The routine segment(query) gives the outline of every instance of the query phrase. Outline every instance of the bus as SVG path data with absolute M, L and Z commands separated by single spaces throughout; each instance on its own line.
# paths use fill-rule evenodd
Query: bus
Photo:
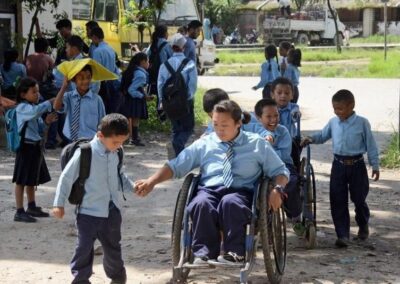
M 123 19 L 130 1 L 136 0 L 72 0 L 72 11 L 73 27 L 84 32 L 86 22 L 90 20 L 96 21 L 103 30 L 105 36 L 105 40 L 117 53 L 122 59 L 129 59 L 132 55 L 131 44 L 138 44 L 140 41 L 140 35 L 136 27 L 123 25 Z M 195 0 L 174 0 L 167 4 L 166 8 L 161 14 L 159 24 L 164 24 L 168 26 L 170 35 L 176 32 L 180 26 L 186 25 L 193 20 L 200 20 L 199 13 L 196 5 Z M 202 34 L 197 42 L 198 64 L 198 68 L 201 75 L 208 69 L 213 67 L 217 61 L 216 56 L 216 48 L 211 38 L 206 40 Z M 147 45 L 150 43 L 150 33 L 147 28 L 144 32 L 143 42 Z

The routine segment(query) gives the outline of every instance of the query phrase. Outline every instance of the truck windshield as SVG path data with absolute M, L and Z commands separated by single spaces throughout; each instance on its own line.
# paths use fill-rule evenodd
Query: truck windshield
M 162 13 L 160 19 L 160 24 L 164 24 L 170 26 L 180 26 L 186 24 L 191 21 L 199 18 L 198 15 L 194 0 L 172 0 L 171 3 L 167 4 L 165 9 Z M 141 1 L 143 6 L 148 5 L 146 0 L 124 0 L 125 7 L 129 7 L 128 3 L 131 1 L 135 1 L 138 5 Z

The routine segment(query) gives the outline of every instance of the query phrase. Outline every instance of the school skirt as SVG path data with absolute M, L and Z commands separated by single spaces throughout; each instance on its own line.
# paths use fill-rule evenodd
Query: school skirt
M 129 95 L 125 95 L 123 104 L 121 106 L 120 113 L 129 118 L 149 119 L 148 118 L 148 114 L 147 103 L 145 99 L 143 98 L 133 98 Z
M 17 151 L 16 156 L 13 178 L 12 182 L 20 185 L 31 186 L 35 186 L 49 182 L 51 180 L 49 172 L 42 152 L 40 144 L 38 142 L 34 143 L 34 142 L 27 141 L 21 145 L 20 149 Z

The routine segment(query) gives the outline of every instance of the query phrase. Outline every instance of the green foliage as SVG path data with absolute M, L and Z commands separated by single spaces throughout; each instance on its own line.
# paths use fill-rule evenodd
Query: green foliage
M 23 8 L 30 12 L 38 10 L 39 13 L 41 13 L 45 11 L 45 6 L 48 5 L 50 6 L 50 12 L 53 13 L 57 8 L 59 4 L 59 0 L 16 0 L 16 2 L 20 2 L 23 6 Z
M 399 132 L 392 134 L 392 138 L 390 143 L 388 147 L 384 152 L 384 156 L 381 162 L 382 166 L 389 168 L 400 168 L 400 151 Z
M 354 43 L 361 44 L 369 44 L 380 43 L 384 43 L 384 36 L 382 35 L 371 35 L 373 36 L 365 37 L 351 38 L 350 41 L 351 44 L 356 44 Z M 400 36 L 398 35 L 387 35 L 387 43 L 400 43 Z
M 214 0 L 212 1 L 206 1 L 205 8 L 205 14 L 207 18 L 209 18 L 212 24 L 216 23 L 221 27 L 226 34 L 230 34 L 235 28 L 237 24 L 237 15 L 236 10 L 237 6 L 242 2 L 238 0 Z

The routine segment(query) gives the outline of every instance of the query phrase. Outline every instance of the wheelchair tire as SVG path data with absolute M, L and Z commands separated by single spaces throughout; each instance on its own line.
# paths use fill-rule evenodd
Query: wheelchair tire
M 261 188 L 259 200 L 260 200 L 259 209 L 260 218 L 258 226 L 260 233 L 264 262 L 265 267 L 269 281 L 274 284 L 281 282 L 286 263 L 286 222 L 284 209 L 280 208 L 277 212 L 269 212 L 268 207 L 269 183 L 264 182 Z
M 311 249 L 315 248 L 316 244 L 316 228 L 313 223 L 309 223 L 306 228 L 305 238 L 306 246 L 307 249 Z
M 173 220 L 172 228 L 171 245 L 172 247 L 173 283 L 185 283 L 190 272 L 190 269 L 185 267 L 179 268 L 175 268 L 180 262 L 183 256 L 183 262 L 191 261 L 192 255 L 191 250 L 186 251 L 183 247 L 181 243 L 182 239 L 183 227 L 183 223 L 184 213 L 186 208 L 188 195 L 189 191 L 194 175 L 195 174 L 190 174 L 186 176 L 186 177 L 179 192 L 177 199 Z

